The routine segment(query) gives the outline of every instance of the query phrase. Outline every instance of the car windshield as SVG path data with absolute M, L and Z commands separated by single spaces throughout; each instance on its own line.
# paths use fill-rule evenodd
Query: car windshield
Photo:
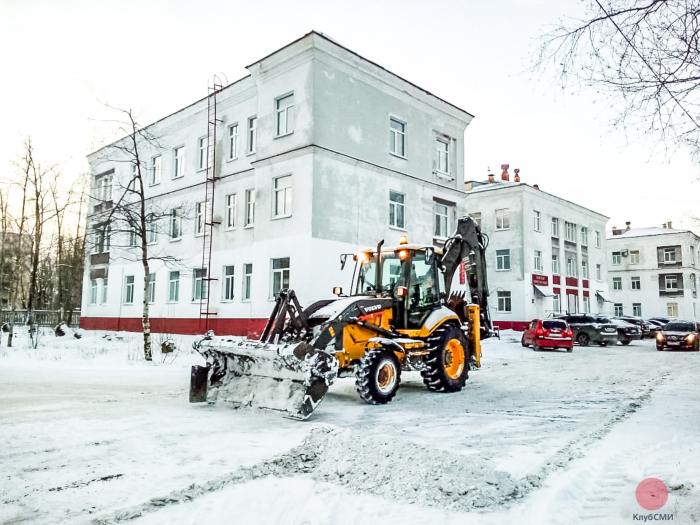
M 694 323 L 688 322 L 669 322 L 665 327 L 665 331 L 671 331 L 684 332 L 695 331 L 695 327 Z
M 564 330 L 566 329 L 566 324 L 564 321 L 556 320 L 546 320 L 542 323 L 544 329 L 551 330 L 555 329 Z

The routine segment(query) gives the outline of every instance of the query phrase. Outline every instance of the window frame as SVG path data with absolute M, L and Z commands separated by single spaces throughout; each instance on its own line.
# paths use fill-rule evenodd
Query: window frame
M 252 299 L 252 285 L 253 267 L 253 263 L 244 263 L 243 266 L 242 287 L 241 302 L 250 302 Z
M 275 116 L 275 134 L 274 138 L 281 138 L 293 134 L 294 130 L 295 104 L 295 96 L 294 91 L 290 91 L 275 98 L 274 106 Z M 281 117 L 284 113 L 285 119 L 285 131 L 280 133 L 280 127 Z M 292 103 L 280 108 L 280 102 L 288 98 L 292 98 Z
M 273 178 L 272 185 L 272 218 L 274 219 L 287 218 L 292 216 L 293 200 L 293 193 L 292 174 L 288 173 Z M 283 197 L 282 201 L 283 205 L 283 213 L 279 213 L 278 204 L 278 194 L 283 192 Z M 287 179 L 289 185 L 285 186 L 279 187 L 276 184 L 283 179 Z M 288 200 L 289 210 L 286 209 Z
M 505 231 L 510 229 L 510 212 L 509 208 L 501 208 L 495 210 L 495 231 Z M 499 224 L 499 218 L 500 220 L 500 227 Z
M 228 150 L 227 161 L 232 161 L 238 159 L 238 150 L 239 128 L 239 122 L 234 122 L 228 126 L 228 133 L 227 137 L 228 145 Z M 235 129 L 235 133 L 231 132 Z
M 162 175 L 162 155 L 158 154 L 151 158 L 151 177 L 149 183 L 150 186 L 155 186 L 161 183 Z
M 207 169 L 207 136 L 203 136 L 198 138 L 198 146 L 197 150 L 198 154 L 197 171 L 203 171 Z
M 676 302 L 669 302 L 671 303 L 667 303 L 667 315 L 670 317 L 678 317 L 678 303 Z
M 186 150 L 184 145 L 180 145 L 173 148 L 173 172 L 172 179 L 178 179 L 184 177 L 185 165 L 185 156 Z
M 192 274 L 192 302 L 199 302 L 207 299 L 209 290 L 208 289 L 208 283 L 207 268 L 194 268 Z M 197 287 L 197 282 L 200 282 L 199 289 L 199 298 L 197 295 L 198 290 Z M 198 277 L 198 271 L 200 274 Z
M 619 317 L 624 315 L 624 307 L 623 303 L 614 303 L 614 310 L 615 316 Z
M 235 265 L 224 265 L 222 271 L 223 284 L 222 289 L 222 302 L 230 302 L 234 301 L 235 297 Z M 231 273 L 227 273 L 230 269 Z
M 564 240 L 573 243 L 578 243 L 578 231 L 577 224 L 565 220 L 565 235 Z
M 554 254 L 553 252 L 552 257 L 552 274 L 555 275 L 561 275 L 561 271 L 559 254 Z
M 629 260 L 629 264 L 640 264 L 641 254 L 640 255 L 640 250 L 630 250 L 629 253 L 630 258 Z
M 630 279 L 631 286 L 631 290 L 632 290 L 636 291 L 641 290 L 641 277 L 637 276 L 631 276 Z
M 551 226 L 551 236 L 558 239 L 560 238 L 560 223 L 559 218 L 555 217 L 552 217 Z
M 642 303 L 632 303 L 632 314 L 633 316 L 642 317 Z
M 237 198 L 237 193 L 236 192 L 225 195 L 224 201 L 225 207 L 225 230 L 230 231 L 236 229 Z
M 247 188 L 244 193 L 245 197 L 244 222 L 244 228 L 252 228 L 255 223 L 255 205 L 256 201 L 255 196 L 256 192 L 255 188 Z
M 388 223 L 390 228 L 406 231 L 406 194 L 397 190 L 389 189 L 389 206 Z M 395 196 L 401 196 L 401 202 L 391 199 Z M 399 224 L 399 215 L 401 218 L 401 224 Z
M 169 238 L 170 242 L 176 242 L 181 240 L 183 232 L 182 229 L 182 216 L 178 212 L 182 208 L 177 207 L 171 209 L 169 216 Z M 175 230 L 177 230 L 178 234 L 177 236 L 174 236 Z
M 538 210 L 533 210 L 533 228 L 535 232 L 541 232 L 541 212 Z
M 450 229 L 450 206 L 446 203 L 434 201 L 433 204 L 433 233 L 435 238 L 441 239 L 445 239 L 448 237 Z M 444 213 L 441 212 L 440 208 L 444 208 Z M 444 225 L 444 231 L 442 230 Z
M 171 304 L 178 303 L 179 299 L 180 283 L 181 275 L 179 270 L 173 270 L 169 271 L 168 278 L 168 298 L 167 302 Z M 173 279 L 173 274 L 177 274 L 177 278 Z M 173 283 L 176 285 L 173 288 Z M 174 289 L 175 294 L 172 293 Z M 173 300 L 173 294 L 175 298 Z
M 284 289 L 285 274 L 286 272 L 287 289 L 289 289 L 291 276 L 291 257 L 276 257 L 270 259 L 270 300 L 274 300 L 275 294 Z M 287 260 L 287 268 L 275 268 L 275 261 L 283 261 Z M 275 275 L 279 273 L 280 275 L 280 289 L 275 293 Z
M 257 149 L 257 122 L 258 118 L 257 115 L 253 115 L 247 118 L 247 127 L 246 131 L 247 135 L 246 140 L 246 155 L 252 155 L 256 153 Z
M 449 137 L 440 135 L 435 137 L 435 171 L 438 175 L 450 177 L 450 150 L 451 138 Z M 444 162 L 445 170 L 441 169 L 441 161 L 444 156 Z M 441 145 L 444 146 L 444 150 L 439 149 Z
M 194 237 L 204 236 L 205 225 L 206 205 L 206 201 L 195 202 L 194 232 Z
M 622 277 L 617 276 L 613 276 L 615 277 L 612 277 L 612 289 L 615 291 L 621 291 L 623 290 Z
M 148 285 L 146 290 L 147 294 L 146 297 L 146 301 L 149 305 L 155 303 L 156 293 L 156 272 L 150 272 L 148 276 Z
M 390 130 L 389 139 L 390 142 L 389 147 L 389 153 L 394 156 L 403 159 L 407 159 L 407 122 L 404 120 L 394 115 L 389 115 L 389 132 Z M 400 142 L 403 151 L 400 153 L 396 149 Z M 397 129 L 392 126 L 392 124 L 398 124 L 402 129 Z
M 124 296 L 123 305 L 134 305 L 135 285 L 135 277 L 132 273 L 132 275 L 124 275 Z M 131 278 L 131 282 L 129 282 L 129 278 Z
M 507 290 L 497 290 L 497 313 L 512 313 L 512 295 L 511 291 Z
M 533 259 L 533 264 L 534 270 L 539 272 L 543 272 L 543 263 L 542 258 L 543 258 L 541 250 L 534 250 Z
M 678 287 L 679 283 L 678 275 L 673 274 L 664 275 L 664 291 L 678 291 L 681 289 Z M 669 287 L 669 282 L 673 282 L 675 283 L 673 287 Z
M 499 249 L 495 250 L 496 256 L 496 271 L 510 271 L 512 267 L 511 262 L 511 256 L 510 249 Z
M 620 251 L 615 251 L 617 252 L 612 252 L 612 260 L 611 265 L 616 266 L 618 266 L 622 264 L 622 252 Z

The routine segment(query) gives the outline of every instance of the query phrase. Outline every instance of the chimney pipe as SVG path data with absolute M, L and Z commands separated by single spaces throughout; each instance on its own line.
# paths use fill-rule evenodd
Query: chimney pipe
M 621 235 L 624 232 L 616 226 L 613 226 L 612 229 L 612 235 L 615 236 Z
M 533 184 L 533 188 L 537 190 L 539 190 L 540 189 L 538 184 Z
M 501 176 L 501 180 L 504 181 L 509 181 L 509 175 L 508 171 L 509 167 L 509 164 L 502 164 L 501 167 L 502 171 Z
M 520 183 L 519 168 L 515 168 L 514 170 L 515 174 L 514 178 L 514 182 L 519 183 Z
M 629 231 L 631 226 L 631 221 L 626 221 L 625 223 L 626 227 L 626 231 Z
M 489 167 L 488 172 L 488 182 L 490 183 L 494 183 L 495 181 L 495 177 L 493 173 L 491 171 Z

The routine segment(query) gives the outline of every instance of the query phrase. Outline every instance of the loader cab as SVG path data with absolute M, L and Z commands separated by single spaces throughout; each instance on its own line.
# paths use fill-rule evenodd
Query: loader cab
M 379 295 L 392 298 L 393 322 L 396 329 L 418 329 L 422 327 L 426 318 L 441 302 L 439 273 L 432 248 L 404 243 L 394 248 L 382 249 L 379 263 L 377 259 L 377 251 L 362 251 L 355 258 L 357 264 L 353 289 L 353 295 Z M 376 283 L 378 274 L 380 283 Z M 380 264 L 379 273 L 376 265 Z

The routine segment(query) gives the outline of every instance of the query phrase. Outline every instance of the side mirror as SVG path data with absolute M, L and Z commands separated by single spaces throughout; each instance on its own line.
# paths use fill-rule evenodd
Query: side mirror
M 433 249 L 431 248 L 426 248 L 424 255 L 424 260 L 426 264 L 432 264 L 434 257 L 435 253 Z
M 395 294 L 397 298 L 402 299 L 406 298 L 408 294 L 408 288 L 404 286 L 397 286 L 395 290 Z
M 339 296 L 342 295 L 342 287 L 340 286 L 334 286 L 332 290 L 333 295 Z
M 340 269 L 343 270 L 345 269 L 345 264 L 348 259 L 348 254 L 346 253 L 341 253 L 340 256 Z

